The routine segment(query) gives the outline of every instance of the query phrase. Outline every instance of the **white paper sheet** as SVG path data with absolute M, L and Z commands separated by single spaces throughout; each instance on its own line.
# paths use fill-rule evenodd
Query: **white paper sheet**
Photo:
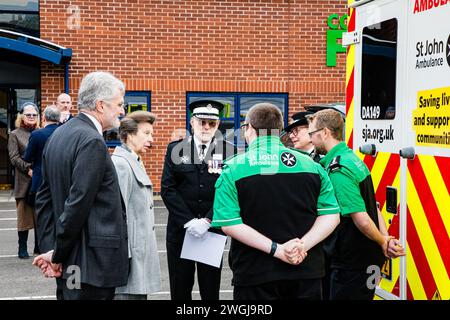
M 210 232 L 207 232 L 203 237 L 199 238 L 195 237 L 188 232 L 186 232 L 180 257 L 182 258 L 196 261 L 213 266 L 219 268 L 222 258 L 227 237 L 226 236 Z

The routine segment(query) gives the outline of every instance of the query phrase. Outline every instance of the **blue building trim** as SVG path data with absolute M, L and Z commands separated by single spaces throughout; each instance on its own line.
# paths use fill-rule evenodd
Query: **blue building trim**
M 71 60 L 72 54 L 72 49 L 66 48 L 49 48 L 48 46 L 44 46 L 46 42 L 38 43 L 30 43 L 30 39 L 26 36 L 17 37 L 16 39 L 5 37 L 0 35 L 0 48 L 20 53 L 27 55 L 36 57 L 43 60 L 48 61 L 54 64 L 61 65 Z

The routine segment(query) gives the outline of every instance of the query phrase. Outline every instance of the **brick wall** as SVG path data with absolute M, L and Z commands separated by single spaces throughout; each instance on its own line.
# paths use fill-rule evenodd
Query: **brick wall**
M 149 90 L 152 94 L 152 110 L 158 117 L 155 127 L 155 146 L 150 156 L 144 159 L 155 187 L 155 191 L 159 191 L 164 151 L 174 129 L 185 128 L 186 91 L 257 92 L 289 92 L 290 114 L 298 111 L 306 104 L 344 101 L 345 77 L 345 55 L 339 54 L 336 68 L 326 68 L 325 58 L 327 18 L 331 13 L 346 14 L 346 0 L 333 0 L 327 1 L 313 0 L 269 1 L 261 0 L 183 1 L 177 0 L 79 1 L 41 0 L 40 5 L 42 38 L 73 49 L 73 58 L 70 65 L 70 94 L 76 99 L 77 88 L 83 75 L 94 70 L 109 70 L 124 81 L 128 90 Z M 63 89 L 64 70 L 43 62 L 42 69 L 42 105 L 52 103 Z M 79 11 L 79 28 L 73 28 L 76 24 Z

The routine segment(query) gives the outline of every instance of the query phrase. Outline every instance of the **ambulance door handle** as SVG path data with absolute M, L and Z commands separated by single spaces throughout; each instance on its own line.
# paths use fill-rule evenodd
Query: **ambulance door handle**
M 367 155 L 371 155 L 371 156 L 375 157 L 377 153 L 376 146 L 375 144 L 365 144 L 359 147 L 359 151 L 363 154 Z
M 415 158 L 415 151 L 414 147 L 406 147 L 401 149 L 400 148 L 399 153 L 400 157 L 407 159 L 412 160 Z

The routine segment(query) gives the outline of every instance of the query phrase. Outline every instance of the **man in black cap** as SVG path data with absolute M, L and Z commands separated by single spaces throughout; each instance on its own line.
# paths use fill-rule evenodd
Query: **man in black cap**
M 206 300 L 219 300 L 221 269 L 209 265 L 180 258 L 184 238 L 186 231 L 196 237 L 202 237 L 209 229 L 213 213 L 212 209 L 215 190 L 214 185 L 220 174 L 222 161 L 226 158 L 235 154 L 235 147 L 231 144 L 216 137 L 221 135 L 217 130 L 219 126 L 219 115 L 224 106 L 221 102 L 209 100 L 201 100 L 190 103 L 189 107 L 192 114 L 190 121 L 193 134 L 183 139 L 170 143 L 167 148 L 161 182 L 161 196 L 169 212 L 166 241 L 171 295 L 172 300 L 191 300 L 196 266 L 201 299 Z
M 320 158 L 319 154 L 315 152 L 315 149 L 312 143 L 308 134 L 308 125 L 307 116 L 314 114 L 315 113 L 307 111 L 303 111 L 293 114 L 291 122 L 284 130 L 288 135 L 292 143 L 292 147 L 296 149 L 302 153 L 307 155 L 311 157 L 315 162 L 319 162 Z

